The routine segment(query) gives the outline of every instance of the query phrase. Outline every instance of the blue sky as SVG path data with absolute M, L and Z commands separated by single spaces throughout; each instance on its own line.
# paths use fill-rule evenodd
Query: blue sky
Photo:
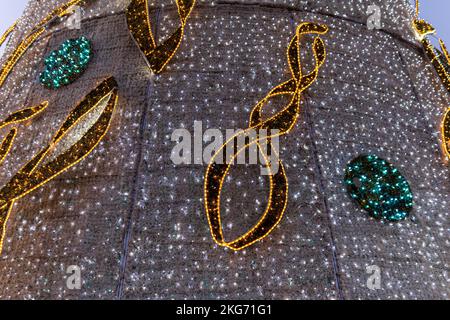
M 438 36 L 444 40 L 448 47 L 450 47 L 450 0 L 421 0 L 421 17 L 433 24 L 438 29 Z M 21 14 L 28 0 L 0 0 L 0 4 L 2 9 L 0 12 L 0 34 L 2 34 Z M 410 0 L 413 5 L 415 0 Z

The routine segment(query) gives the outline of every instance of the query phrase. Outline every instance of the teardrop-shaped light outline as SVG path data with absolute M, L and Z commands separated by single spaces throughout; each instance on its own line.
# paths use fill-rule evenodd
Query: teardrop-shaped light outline
M 2 231 L 2 236 L 0 239 L 0 254 L 1 252 L 6 231 L 6 227 L 14 202 L 47 183 L 77 164 L 88 156 L 98 145 L 109 130 L 110 124 L 118 102 L 118 90 L 115 78 L 111 77 L 102 82 L 81 101 L 70 113 L 49 144 L 20 169 L 0 191 L 0 219 Z M 100 116 L 85 134 L 74 144 L 70 148 L 59 155 L 48 163 L 42 164 L 46 157 L 57 144 L 64 138 L 66 134 L 97 106 L 100 101 L 109 94 L 110 97 Z

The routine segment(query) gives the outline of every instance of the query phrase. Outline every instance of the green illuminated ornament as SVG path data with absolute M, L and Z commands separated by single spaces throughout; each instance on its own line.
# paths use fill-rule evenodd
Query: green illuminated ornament
M 45 69 L 40 75 L 40 82 L 49 89 L 57 89 L 63 86 L 68 85 L 77 80 L 86 69 L 92 57 L 92 49 L 91 42 L 85 37 L 81 37 L 76 39 L 68 39 L 56 50 L 50 53 L 48 57 L 44 60 L 45 65 Z
M 353 160 L 347 167 L 345 177 L 345 183 L 350 196 L 358 202 L 362 208 L 366 210 L 370 215 L 376 218 L 382 218 L 391 221 L 397 221 L 404 220 L 409 214 L 413 207 L 413 194 L 407 181 L 392 164 L 373 155 L 363 155 Z

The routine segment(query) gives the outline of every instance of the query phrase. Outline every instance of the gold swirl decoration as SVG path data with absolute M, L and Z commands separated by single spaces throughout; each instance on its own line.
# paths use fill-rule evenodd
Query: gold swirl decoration
M 443 40 L 439 38 L 439 43 L 441 48 L 441 52 L 437 51 L 427 38 L 427 36 L 436 33 L 436 29 L 430 24 L 424 20 L 419 19 L 419 0 L 416 0 L 416 16 L 413 22 L 413 27 L 416 33 L 417 38 L 421 41 L 426 53 L 448 92 L 450 93 L 450 74 L 448 70 L 450 64 L 450 60 L 448 51 Z M 450 106 L 446 111 L 441 123 L 442 147 L 447 158 L 450 159 Z
M 189 17 L 195 5 L 195 0 L 176 0 L 181 26 L 164 42 L 160 45 L 157 45 L 152 30 L 149 15 L 148 0 L 132 0 L 126 11 L 126 15 L 128 28 L 133 38 L 143 54 L 147 62 L 150 69 L 156 74 L 161 73 L 165 67 L 175 55 L 182 41 L 186 24 Z
M 51 12 L 36 25 L 28 35 L 24 37 L 24 38 L 7 58 L 4 64 L 0 68 L 0 87 L 2 86 L 9 75 L 18 62 L 26 52 L 47 29 L 51 22 L 57 18 L 61 18 L 72 13 L 71 8 L 84 0 L 71 0 Z M 0 45 L 4 42 L 9 35 L 15 30 L 17 23 L 11 26 L 0 39 Z
M 277 155 L 280 169 L 276 172 L 271 171 L 270 161 L 261 150 L 263 142 L 267 142 L 268 148 L 270 148 L 270 138 L 288 134 L 295 125 L 299 116 L 301 104 L 301 94 L 316 81 L 320 67 L 324 64 L 326 57 L 326 49 L 323 41 L 319 36 L 315 37 L 312 48 L 315 60 L 315 67 L 313 71 L 307 74 L 303 75 L 302 67 L 300 59 L 300 43 L 302 36 L 310 34 L 322 35 L 328 32 L 328 26 L 307 22 L 299 25 L 287 51 L 287 57 L 292 75 L 291 79 L 277 86 L 263 99 L 255 106 L 251 114 L 249 128 L 240 132 L 226 142 L 213 157 L 207 169 L 204 186 L 205 207 L 212 237 L 217 244 L 236 251 L 246 248 L 268 236 L 280 222 L 287 207 L 288 195 L 288 182 L 283 164 Z M 262 156 L 264 164 L 268 168 L 270 181 L 270 190 L 267 207 L 259 222 L 250 230 L 242 236 L 230 242 L 225 241 L 222 228 L 220 208 L 220 201 L 223 184 L 235 159 L 243 152 L 255 144 Z M 272 97 L 283 95 L 291 97 L 289 104 L 278 113 L 266 120 L 263 119 L 262 110 L 267 103 Z M 242 135 L 248 136 L 250 130 L 258 132 L 262 130 L 277 130 L 276 134 L 271 134 L 263 137 L 259 135 L 247 145 L 231 154 L 227 154 L 224 162 L 223 155 L 228 148 L 234 149 L 231 144 Z
M 0 254 L 2 249 L 6 230 L 6 225 L 13 205 L 16 201 L 50 181 L 85 158 L 96 148 L 107 132 L 118 101 L 118 90 L 115 78 L 111 77 L 102 82 L 81 101 L 70 113 L 60 128 L 55 134 L 51 141 L 14 175 L 11 179 L 0 191 L 0 226 L 1 230 L 0 241 Z M 11 116 L 1 124 L 17 123 L 33 116 L 43 110 L 46 106 L 42 105 L 37 107 L 23 110 Z M 15 134 L 11 132 L 0 147 L 4 158 L 10 147 Z

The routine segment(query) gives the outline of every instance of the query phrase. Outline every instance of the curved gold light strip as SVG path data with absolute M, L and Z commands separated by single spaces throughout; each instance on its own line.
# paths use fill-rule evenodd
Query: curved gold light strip
M 270 162 L 261 150 L 261 143 L 266 143 L 266 140 L 278 136 L 288 134 L 297 122 L 300 111 L 301 94 L 317 80 L 319 69 L 326 60 L 325 46 L 321 38 L 317 36 L 314 40 L 313 49 L 315 60 L 315 69 L 310 73 L 303 76 L 300 58 L 300 41 L 303 36 L 309 34 L 324 35 L 328 30 L 328 26 L 311 23 L 302 23 L 296 28 L 296 33 L 287 50 L 287 56 L 292 75 L 292 79 L 277 86 L 262 100 L 254 108 L 250 117 L 250 127 L 229 139 L 213 157 L 208 167 L 205 177 L 204 191 L 206 213 L 212 237 L 217 244 L 235 250 L 241 250 L 268 236 L 280 222 L 287 207 L 288 195 L 288 182 L 284 167 L 277 154 L 280 169 L 275 174 L 271 169 Z M 256 225 L 244 235 L 230 242 L 225 241 L 222 228 L 220 209 L 220 198 L 224 181 L 236 157 L 242 152 L 254 144 L 257 146 L 270 173 L 270 189 L 268 205 L 262 217 Z M 241 149 L 228 156 L 225 162 L 222 158 L 225 150 L 229 150 L 231 144 L 242 135 L 247 136 L 250 130 L 258 132 L 263 129 L 270 130 L 278 130 L 278 133 L 264 137 L 259 136 Z M 262 116 L 262 109 L 270 99 L 279 95 L 288 95 L 292 97 L 290 102 L 283 110 L 266 120 Z M 268 147 L 274 152 L 269 140 Z
M 425 38 L 422 40 L 422 44 L 425 50 L 427 55 L 431 61 L 433 65 L 444 85 L 448 92 L 450 92 L 450 74 L 449 74 L 441 60 L 441 56 L 438 54 L 436 52 L 433 45 Z M 441 47 L 443 51 L 446 50 L 445 46 L 442 41 L 441 43 Z
M 32 118 L 46 109 L 48 104 L 47 100 L 39 105 L 23 109 L 16 112 L 10 115 L 4 120 L 0 122 L 0 130 L 6 126 L 13 124 L 17 124 L 25 121 Z M 17 133 L 17 128 L 12 128 L 9 133 L 2 142 L 0 146 L 0 165 L 4 161 L 10 150 Z
M 0 253 L 2 248 L 7 222 L 14 202 L 47 183 L 88 156 L 95 148 L 107 132 L 118 101 L 117 84 L 114 78 L 110 77 L 104 81 L 85 97 L 71 112 L 65 121 L 49 143 L 24 166 L 12 178 L 0 191 L 0 227 L 2 230 L 2 235 L 0 239 Z M 79 139 L 75 134 L 69 134 L 73 128 L 87 119 L 89 115 L 101 106 L 102 110 L 93 123 L 89 122 L 87 124 L 89 128 Z M 69 140 L 70 143 L 59 153 L 52 158 L 52 154 L 65 140 Z
M 11 149 L 12 145 L 17 133 L 17 129 L 16 128 L 12 128 L 9 133 L 2 142 L 0 146 L 0 164 L 3 163 L 4 160 L 9 153 L 10 149 Z
M 416 18 L 413 22 L 413 27 L 419 40 L 421 41 L 426 53 L 448 92 L 450 93 L 450 74 L 446 67 L 442 61 L 444 58 L 448 65 L 450 65 L 450 60 L 448 51 L 442 39 L 439 39 L 439 41 L 442 53 L 438 53 L 437 51 L 427 38 L 427 35 L 436 33 L 435 28 L 423 20 L 420 20 L 418 16 L 419 10 L 419 0 L 416 0 Z M 450 119 L 449 108 L 448 108 L 443 118 L 441 125 L 441 130 L 442 148 L 447 158 L 450 159 Z
M 442 145 L 444 151 L 446 156 L 450 159 L 450 108 L 448 108 L 443 118 L 442 125 L 441 125 Z
M 26 36 L 19 44 L 16 48 L 6 60 L 4 64 L 0 68 L 0 88 L 4 83 L 4 82 L 18 62 L 24 54 L 31 46 L 46 30 L 48 24 L 56 18 L 65 16 L 71 13 L 70 9 L 84 0 L 72 0 L 59 7 L 55 9 L 50 13 L 43 19 L 32 29 L 31 33 Z M 14 24 L 6 33 L 6 38 L 14 29 L 16 24 Z M 2 36 L 3 42 L 4 40 Z
M 413 25 L 417 38 L 418 36 L 418 39 L 422 40 L 428 35 L 436 33 L 436 29 L 430 24 L 424 20 L 420 19 L 416 19 L 413 21 Z
M 424 20 L 419 19 L 419 0 L 416 0 L 416 16 L 412 24 L 415 31 L 417 37 L 421 42 L 425 50 L 427 55 L 430 59 L 433 65 L 447 90 L 450 92 L 450 75 L 446 68 L 443 64 L 441 60 L 441 55 L 437 53 L 434 47 L 427 38 L 428 35 L 436 33 L 436 29 L 430 24 Z M 443 57 L 450 65 L 449 55 L 446 47 L 442 39 L 438 39 L 443 53 Z
M 170 61 L 176 53 L 182 41 L 187 20 L 195 5 L 196 0 L 176 0 L 181 25 L 164 43 L 158 46 L 152 33 L 149 15 L 148 0 L 132 0 L 126 11 L 126 15 L 128 28 L 134 40 L 144 55 L 151 70 L 156 74 L 160 73 Z
M 31 107 L 27 108 L 17 111 L 10 115 L 4 120 L 0 122 L 0 129 L 8 125 L 13 124 L 17 124 L 32 118 L 46 109 L 48 105 L 48 101 L 44 101 L 44 102 L 36 106 Z
M 14 30 L 17 24 L 17 22 L 15 22 L 11 27 L 6 30 L 4 34 L 0 37 L 0 47 L 3 44 L 8 37 Z
M 448 64 L 450 65 L 450 58 L 449 53 L 447 49 L 445 44 L 442 39 L 439 39 L 439 42 L 445 58 Z

